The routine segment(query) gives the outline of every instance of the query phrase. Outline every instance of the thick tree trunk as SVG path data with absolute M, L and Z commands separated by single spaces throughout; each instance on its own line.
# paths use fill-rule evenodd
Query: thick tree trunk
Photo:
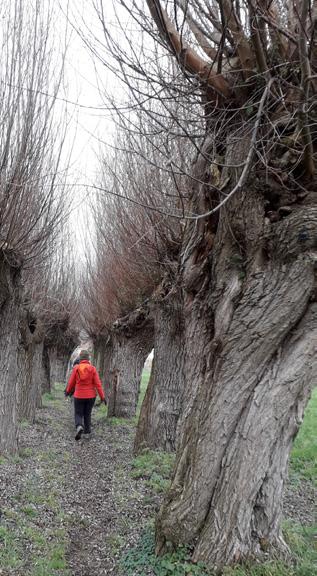
M 68 359 L 68 355 L 63 355 L 59 353 L 57 347 L 53 347 L 48 349 L 49 358 L 50 364 L 50 385 L 51 389 L 56 383 L 61 383 L 65 382 L 66 376 Z
M 157 552 L 164 550 L 167 541 L 178 543 L 194 542 L 194 561 L 203 560 L 217 566 L 238 562 L 249 557 L 259 556 L 271 546 L 281 549 L 284 545 L 280 532 L 281 496 L 286 475 L 289 453 L 317 374 L 316 348 L 317 340 L 316 269 L 317 251 L 316 235 L 317 215 L 313 194 L 305 207 L 294 203 L 293 212 L 279 222 L 271 223 L 264 215 L 264 195 L 250 187 L 238 194 L 222 212 L 217 226 L 210 221 L 201 234 L 192 225 L 184 248 L 183 277 L 186 288 L 185 305 L 187 354 L 185 367 L 186 387 L 186 403 L 173 481 L 160 512 L 157 523 Z M 207 235 L 214 235 L 212 253 Z
M 100 374 L 100 366 L 102 351 L 102 342 L 101 338 L 97 337 L 93 339 L 93 364 L 96 368 Z
M 67 362 L 67 367 L 65 377 L 65 383 L 67 384 L 73 369 L 74 361 L 78 358 L 80 350 L 77 347 L 71 354 Z
M 50 362 L 48 349 L 44 342 L 42 356 L 42 368 L 41 370 L 43 378 L 42 379 L 42 394 L 46 393 L 51 391 L 51 387 L 50 366 Z
M 17 356 L 19 337 L 18 322 L 19 324 L 20 290 L 20 268 L 19 263 L 14 260 L 11 265 L 12 257 L 12 253 L 5 254 L 2 250 L 0 257 L 0 306 L 1 310 L 0 317 L 0 372 L 1 376 L 0 381 L 0 454 L 14 452 L 17 448 Z
M 143 311 L 137 311 L 126 318 L 118 321 L 112 336 L 112 343 L 113 349 L 110 365 L 109 381 L 110 383 L 108 407 L 108 417 L 114 417 L 130 418 L 135 416 L 139 394 L 141 377 L 145 361 L 153 346 L 153 334 L 154 332 L 153 323 L 148 316 L 148 310 L 144 315 Z
M 134 450 L 138 452 L 145 448 L 170 452 L 175 450 L 177 425 L 181 409 L 184 378 L 184 362 L 185 354 L 182 311 L 182 305 L 180 295 L 173 291 L 164 298 L 161 302 L 157 303 L 153 312 L 154 320 L 154 357 L 150 380 L 142 406 L 135 439 Z
M 103 385 L 103 386 L 108 398 L 109 392 L 109 385 L 111 359 L 113 356 L 113 346 L 111 336 L 107 335 L 108 336 L 102 336 L 97 339 L 94 344 L 94 349 L 93 362 L 97 370 Z
M 43 354 L 43 328 L 41 322 L 36 320 L 35 316 L 27 310 L 23 310 L 21 315 L 19 324 L 20 328 L 20 343 L 18 351 L 18 380 L 17 384 L 18 392 L 18 411 L 19 419 L 26 419 L 34 423 L 36 408 L 41 406 L 42 383 L 45 377 L 42 360 Z
M 43 360 L 43 353 L 44 345 L 43 341 L 35 342 L 34 347 L 33 353 L 32 372 L 33 385 L 35 389 L 36 393 L 35 401 L 36 405 L 36 409 L 42 407 L 42 394 L 43 384 L 46 380 L 46 376 L 44 371 Z M 35 418 L 35 413 L 33 418 Z
M 99 373 L 107 399 L 110 397 L 110 376 L 111 360 L 113 356 L 113 343 L 110 335 L 105 342 L 100 354 L 100 362 Z
M 61 383 L 65 384 L 66 380 L 70 357 L 75 348 L 78 343 L 78 335 L 70 325 L 70 318 L 68 314 L 65 314 L 65 317 L 56 318 L 54 322 L 52 322 L 47 331 L 44 343 L 45 348 L 44 355 L 44 364 L 46 377 L 49 372 L 50 384 L 51 389 L 55 383 Z M 48 354 L 48 363 L 47 358 L 46 354 Z M 49 365 L 49 370 L 47 369 Z
M 38 342 L 34 341 L 28 344 L 27 349 L 20 347 L 19 354 L 19 373 L 18 386 L 19 390 L 18 395 L 18 409 L 19 419 L 26 419 L 33 423 L 35 419 L 36 409 L 42 406 L 42 402 L 41 398 L 42 392 L 42 387 L 44 378 L 42 358 L 43 352 L 43 341 Z

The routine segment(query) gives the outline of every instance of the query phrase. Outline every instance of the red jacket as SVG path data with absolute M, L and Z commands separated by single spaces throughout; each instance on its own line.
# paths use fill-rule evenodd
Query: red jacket
M 95 398 L 98 393 L 102 402 L 105 398 L 105 396 L 98 373 L 95 367 L 91 365 L 88 360 L 83 360 L 77 365 L 75 365 L 70 376 L 66 390 L 67 395 L 75 390 L 74 394 L 74 398 L 85 399 Z

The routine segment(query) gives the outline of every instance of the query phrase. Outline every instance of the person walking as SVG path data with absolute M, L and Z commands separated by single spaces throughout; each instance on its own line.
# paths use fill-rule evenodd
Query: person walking
M 74 411 L 76 432 L 75 439 L 79 441 L 83 433 L 88 436 L 91 432 L 91 412 L 96 398 L 97 392 L 102 402 L 106 403 L 105 395 L 102 386 L 97 370 L 90 362 L 89 352 L 85 350 L 81 350 L 79 357 L 79 363 L 74 366 L 65 391 L 65 397 L 70 396 L 74 393 Z

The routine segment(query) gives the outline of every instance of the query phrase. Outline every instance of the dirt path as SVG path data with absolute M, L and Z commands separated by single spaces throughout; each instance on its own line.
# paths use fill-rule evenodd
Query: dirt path
M 143 529 L 155 515 L 160 499 L 156 489 L 145 479 L 134 479 L 131 474 L 132 448 L 135 430 L 133 425 L 107 421 L 103 407 L 94 409 L 93 416 L 94 429 L 92 439 L 75 442 L 71 403 L 64 398 L 61 386 L 38 412 L 35 426 L 25 424 L 21 426 L 19 455 L 8 459 L 0 459 L 0 576 L 100 576 L 107 575 L 126 576 L 119 571 L 118 560 L 126 550 L 137 542 Z M 310 483 L 302 483 L 294 487 L 290 482 L 285 492 L 284 507 L 286 515 L 297 522 L 309 525 L 313 522 L 315 491 Z M 158 486 L 163 489 L 165 480 L 156 473 Z M 162 471 L 164 461 L 160 459 L 158 471 Z M 151 571 L 147 569 L 146 574 L 153 575 Z
M 70 402 L 64 400 L 60 389 L 54 400 L 48 402 L 48 406 L 40 410 L 34 428 L 26 425 L 22 428 L 19 456 L 2 462 L 0 466 L 0 547 L 3 542 L 8 554 L 0 552 L 0 574 L 19 576 L 51 576 L 55 575 L 88 576 L 99 576 L 118 573 L 116 562 L 119 549 L 127 547 L 136 541 L 143 526 L 153 512 L 156 496 L 152 497 L 144 485 L 131 478 L 131 458 L 134 427 L 127 425 L 111 425 L 94 409 L 93 417 L 94 427 L 92 439 L 75 442 Z

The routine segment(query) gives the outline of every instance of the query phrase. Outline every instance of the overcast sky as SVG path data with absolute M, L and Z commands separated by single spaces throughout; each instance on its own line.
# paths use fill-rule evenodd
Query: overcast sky
M 65 63 L 64 85 L 60 96 L 69 102 L 60 101 L 58 105 L 61 114 L 66 111 L 68 124 L 67 133 L 67 144 L 64 155 L 65 161 L 71 148 L 71 160 L 68 172 L 67 183 L 74 200 L 71 222 L 76 239 L 75 243 L 81 248 L 83 240 L 81 211 L 87 212 L 87 205 L 85 201 L 87 194 L 84 184 L 98 184 L 99 173 L 97 156 L 100 149 L 100 139 L 110 144 L 115 130 L 111 112 L 103 109 L 105 104 L 99 90 L 98 85 L 102 81 L 107 90 L 110 83 L 112 88 L 116 82 L 115 77 L 92 56 L 77 32 L 76 28 L 83 30 L 87 25 L 87 34 L 89 29 L 101 37 L 101 29 L 92 5 L 92 0 L 61 0 L 57 18 L 58 36 L 63 40 L 67 26 L 67 41 L 68 45 Z M 111 20 L 112 5 L 111 0 L 107 0 L 107 19 Z M 120 90 L 119 83 L 115 89 Z M 89 194 L 95 193 L 90 189 Z
M 96 172 L 96 164 L 95 153 L 98 149 L 98 136 L 104 132 L 103 126 L 107 123 L 107 131 L 112 131 L 110 114 L 98 109 L 103 105 L 102 98 L 99 92 L 96 78 L 95 67 L 97 66 L 99 75 L 101 66 L 94 60 L 76 31 L 70 27 L 68 31 L 68 45 L 65 64 L 65 78 L 64 91 L 66 99 L 77 104 L 67 103 L 67 112 L 69 120 L 69 145 L 73 146 L 71 173 L 77 178 L 82 176 L 83 182 L 91 181 Z M 81 21 L 82 13 L 85 6 L 86 23 L 99 28 L 94 16 L 94 11 L 90 9 L 88 19 L 88 9 L 90 2 L 86 0 L 71 0 L 69 10 L 69 19 L 74 26 L 83 27 L 83 22 Z M 63 12 L 60 12 L 61 28 L 63 31 L 66 19 Z M 109 72 L 104 70 L 105 83 Z
M 60 102 L 61 112 L 66 108 L 68 121 L 67 140 L 67 149 L 72 148 L 71 160 L 67 177 L 68 188 L 73 198 L 73 210 L 71 216 L 71 226 L 78 255 L 84 250 L 85 242 L 82 231 L 86 229 L 83 220 L 82 214 L 86 215 L 89 208 L 87 194 L 91 200 L 97 194 L 94 190 L 85 188 L 85 185 L 100 184 L 100 173 L 98 163 L 98 154 L 102 150 L 107 150 L 107 144 L 112 144 L 115 131 L 114 113 L 104 108 L 110 105 L 104 96 L 105 92 L 115 95 L 116 104 L 126 102 L 127 96 L 127 88 L 121 84 L 114 74 L 91 53 L 78 33 L 78 29 L 86 38 L 93 34 L 100 42 L 100 51 L 106 56 L 104 34 L 93 4 L 100 5 L 101 0 L 45 0 L 59 7 L 57 11 L 57 35 L 62 41 L 66 34 L 68 46 L 65 63 L 65 82 L 62 96 L 70 103 Z M 143 41 L 132 17 L 127 10 L 121 8 L 117 0 L 103 0 L 103 5 L 107 28 L 110 28 L 111 36 L 115 36 L 121 47 L 126 42 L 122 28 L 136 37 L 133 47 L 136 52 L 144 48 Z

